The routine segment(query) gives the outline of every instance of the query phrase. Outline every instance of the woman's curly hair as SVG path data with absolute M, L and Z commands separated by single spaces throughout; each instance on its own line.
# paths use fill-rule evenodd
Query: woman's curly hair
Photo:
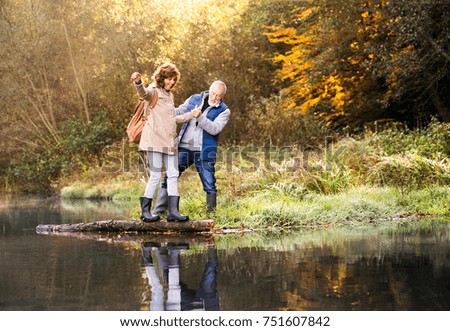
M 164 79 L 174 77 L 175 79 L 175 84 L 176 84 L 180 77 L 180 73 L 179 71 L 174 64 L 170 63 L 166 63 L 157 68 L 152 77 L 156 85 L 161 88 L 164 88 Z

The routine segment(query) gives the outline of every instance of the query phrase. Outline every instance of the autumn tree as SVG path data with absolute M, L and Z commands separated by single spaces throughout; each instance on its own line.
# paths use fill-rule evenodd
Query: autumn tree
M 1 85 L 0 104 L 2 111 L 0 134 L 2 148 L 0 155 L 0 176 L 9 187 L 21 185 L 30 190 L 47 190 L 61 177 L 82 172 L 101 163 L 101 154 L 104 147 L 125 137 L 125 129 L 137 98 L 129 81 L 132 71 L 141 71 L 147 84 L 156 67 L 166 61 L 174 62 L 181 69 L 181 80 L 175 91 L 176 104 L 180 103 L 192 93 L 207 89 L 214 79 L 223 79 L 229 87 L 226 101 L 237 116 L 233 116 L 222 141 L 240 141 L 246 138 L 246 116 L 250 113 L 251 101 L 279 91 L 270 83 L 273 65 L 269 60 L 270 51 L 278 46 L 268 43 L 262 32 L 262 24 L 273 24 L 284 11 L 284 2 L 265 0 L 250 1 L 246 0 L 227 1 L 215 0 L 133 0 L 129 1 L 117 0 L 50 1 L 46 0 L 2 0 L 0 4 L 0 58 Z
M 53 2 L 37 0 L 5 1 L 1 2 L 0 20 L 2 48 L 0 52 L 1 59 L 1 86 L 2 126 L 0 130 L 3 147 L 1 152 L 2 174 L 12 182 L 20 182 L 30 190 L 48 188 L 62 173 L 87 167 L 92 163 L 99 161 L 103 147 L 123 133 L 123 126 L 129 113 L 124 114 L 124 109 L 132 109 L 129 89 L 129 69 L 135 67 L 139 48 L 132 46 L 139 43 L 144 32 L 137 29 L 144 8 L 138 5 L 129 8 L 119 1 L 88 0 L 84 3 L 69 1 Z M 126 18 L 125 13 L 139 19 L 127 20 L 128 28 L 134 28 L 136 39 L 128 38 L 130 31 L 122 29 L 124 24 L 118 17 Z M 146 54 L 151 55 L 151 43 L 144 43 Z
M 421 0 L 407 1 L 384 1 L 381 8 L 386 28 L 381 31 L 383 39 L 370 63 L 370 67 L 376 79 L 381 81 L 385 88 L 383 98 L 383 104 L 386 109 L 385 115 L 412 122 L 422 121 L 427 122 L 430 116 L 436 116 L 446 122 L 450 121 L 450 101 L 448 92 L 450 81 L 450 72 L 449 68 L 450 54 L 449 40 L 450 34 L 450 2 L 443 0 Z M 365 18 L 370 20 L 370 16 Z
M 442 0 L 387 1 L 383 0 L 367 1 L 304 1 L 294 5 L 291 19 L 285 24 L 268 27 L 268 37 L 271 42 L 287 45 L 289 49 L 272 58 L 280 66 L 277 77 L 288 85 L 285 89 L 285 106 L 295 111 L 314 114 L 329 126 L 357 128 L 363 124 L 382 118 L 395 118 L 412 122 L 438 114 L 443 120 L 449 120 L 444 90 L 448 89 L 448 67 L 449 5 Z

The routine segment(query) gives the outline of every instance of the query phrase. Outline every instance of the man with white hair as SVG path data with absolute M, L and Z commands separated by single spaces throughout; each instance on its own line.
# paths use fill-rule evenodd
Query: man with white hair
M 178 165 L 180 175 L 194 163 L 200 177 L 206 196 L 206 201 L 207 213 L 211 213 L 215 211 L 216 207 L 217 191 L 215 173 L 215 166 L 219 135 L 227 123 L 231 113 L 228 107 L 223 101 L 227 88 L 224 82 L 218 80 L 213 82 L 210 86 L 209 90 L 191 96 L 181 105 L 176 110 L 178 116 L 188 112 L 194 112 L 196 118 L 184 123 L 179 134 Z M 165 177 L 158 194 L 153 212 L 154 215 L 163 213 L 167 207 L 167 182 Z

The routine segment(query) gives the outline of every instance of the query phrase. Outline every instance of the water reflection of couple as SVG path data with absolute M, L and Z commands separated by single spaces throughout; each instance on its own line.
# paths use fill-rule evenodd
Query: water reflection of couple
M 173 245 L 161 246 L 146 242 L 143 246 L 143 254 L 142 259 L 151 290 L 150 310 L 155 311 L 187 311 L 198 310 L 215 311 L 219 310 L 219 298 L 216 286 L 217 282 L 217 253 L 215 247 L 208 246 L 207 251 L 207 260 L 201 281 L 197 290 L 189 289 L 185 284 L 180 281 L 180 255 L 183 250 L 189 249 L 189 245 Z

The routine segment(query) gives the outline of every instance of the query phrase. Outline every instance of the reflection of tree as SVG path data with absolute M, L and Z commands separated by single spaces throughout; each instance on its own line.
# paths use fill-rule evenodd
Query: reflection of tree
M 412 303 L 411 291 L 408 287 L 408 273 L 402 273 L 396 272 L 396 269 L 391 260 L 386 263 L 386 270 L 388 277 L 389 289 L 394 301 L 394 305 L 399 309 L 396 310 L 407 310 L 411 309 L 411 301 Z
M 221 306 L 225 310 L 410 310 L 449 309 L 447 285 L 449 281 L 448 271 L 450 264 L 448 256 L 448 242 L 445 235 L 436 235 L 434 231 L 430 235 L 398 232 L 390 234 L 358 237 L 355 230 L 353 234 L 347 233 L 347 238 L 339 236 L 337 232 L 332 236 L 329 232 L 320 234 L 316 237 L 305 235 L 291 235 L 299 244 L 290 246 L 288 236 L 284 236 L 281 240 L 271 240 L 266 242 L 266 248 L 249 247 L 230 250 L 220 258 L 221 264 L 219 271 L 221 275 L 220 292 L 225 294 L 221 296 Z M 433 244 L 420 245 L 424 242 Z
M 0 234 L 6 234 L 10 231 L 11 227 L 11 225 L 9 221 L 6 221 L 0 220 Z
M 29 236 L 24 240 L 20 240 L 20 246 L 16 240 L 5 241 L 0 239 L 0 251 L 9 252 L 8 256 L 3 256 L 0 262 L 0 309 L 15 310 L 79 311 L 88 310 L 108 311 L 113 310 L 140 310 L 139 292 L 143 289 L 138 266 L 136 262 L 139 257 L 137 251 L 129 250 L 125 253 L 123 247 L 93 241 L 79 240 L 68 238 L 45 238 L 34 236 Z M 4 247 L 9 244 L 14 246 L 14 250 Z

